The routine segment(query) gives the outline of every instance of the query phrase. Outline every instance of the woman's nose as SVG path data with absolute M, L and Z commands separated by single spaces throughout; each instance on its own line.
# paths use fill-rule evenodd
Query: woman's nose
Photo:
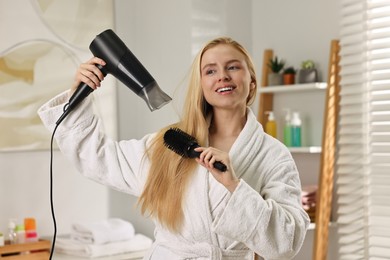
M 226 81 L 230 80 L 230 76 L 224 71 L 222 72 L 221 73 L 221 74 L 219 78 L 220 83 L 222 81 Z

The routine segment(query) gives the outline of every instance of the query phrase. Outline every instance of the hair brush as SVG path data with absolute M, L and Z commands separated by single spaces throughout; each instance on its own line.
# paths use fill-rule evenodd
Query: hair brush
M 194 148 L 200 147 L 195 138 L 178 128 L 170 128 L 165 132 L 164 137 L 164 142 L 165 146 L 179 155 L 186 158 L 199 158 L 200 152 L 195 151 Z M 226 171 L 227 169 L 226 165 L 221 162 L 217 161 L 212 165 L 217 169 L 222 172 Z

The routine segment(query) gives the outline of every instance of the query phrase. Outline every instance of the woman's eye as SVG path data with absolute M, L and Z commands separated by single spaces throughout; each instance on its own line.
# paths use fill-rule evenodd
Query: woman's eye
M 206 75 L 209 75 L 215 73 L 215 70 L 211 69 L 207 70 L 206 71 Z
M 235 65 L 231 65 L 233 66 L 229 66 L 228 69 L 229 70 L 235 70 L 239 69 L 239 67 Z

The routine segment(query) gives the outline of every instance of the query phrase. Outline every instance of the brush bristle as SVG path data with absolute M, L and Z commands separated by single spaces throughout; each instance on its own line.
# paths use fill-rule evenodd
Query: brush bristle
M 181 156 L 185 157 L 189 157 L 188 152 L 189 148 L 195 143 L 196 143 L 196 139 L 190 135 L 189 135 L 180 129 L 178 128 L 171 128 L 165 132 L 164 137 L 164 143 L 167 147 L 168 148 Z

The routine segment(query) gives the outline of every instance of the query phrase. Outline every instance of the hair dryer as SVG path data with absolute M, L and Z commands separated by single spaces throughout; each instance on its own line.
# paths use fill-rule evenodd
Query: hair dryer
M 172 100 L 168 95 L 161 90 L 155 80 L 135 56 L 112 30 L 108 29 L 97 35 L 90 45 L 89 48 L 94 55 L 102 59 L 106 62 L 105 66 L 98 66 L 104 76 L 111 74 L 123 83 L 146 102 L 150 110 L 153 111 L 160 108 Z M 85 98 L 94 90 L 84 83 L 81 82 L 74 94 L 70 98 L 68 103 L 65 107 L 63 113 L 56 123 L 57 125 L 61 123 L 66 116 Z

